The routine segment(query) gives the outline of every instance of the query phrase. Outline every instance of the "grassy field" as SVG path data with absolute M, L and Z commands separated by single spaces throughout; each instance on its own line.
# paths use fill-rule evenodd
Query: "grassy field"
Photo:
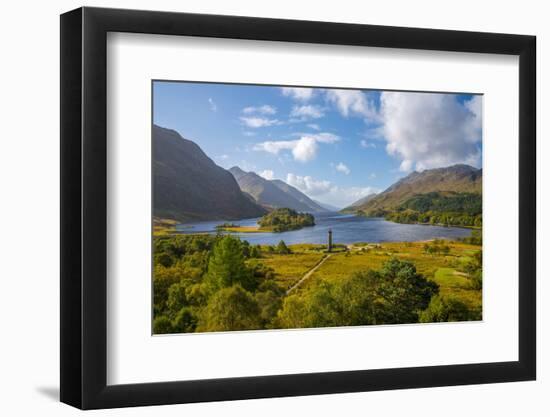
M 383 263 L 392 257 L 413 262 L 416 266 L 418 271 L 440 285 L 440 294 L 444 296 L 452 294 L 473 308 L 481 307 L 481 291 L 470 289 L 470 280 L 467 275 L 459 271 L 460 267 L 470 260 L 470 256 L 481 248 L 477 246 L 455 242 L 446 242 L 450 249 L 449 254 L 427 254 L 424 250 L 424 242 L 401 242 L 397 243 L 369 244 L 368 243 L 349 245 L 348 250 L 335 253 L 307 280 L 303 283 L 298 291 L 306 289 L 318 283 L 320 279 L 337 280 L 350 275 L 354 272 L 367 269 L 379 269 Z M 309 269 L 313 268 L 322 257 L 327 247 L 320 245 L 302 245 L 289 245 L 293 252 L 291 255 L 266 254 L 260 261 L 274 270 L 276 274 L 276 279 L 284 288 L 288 288 L 298 281 Z
M 221 232 L 221 231 L 238 233 L 254 233 L 270 231 L 268 230 L 261 229 L 257 226 L 240 226 L 236 225 L 234 226 L 220 227 L 216 228 Z
M 155 237 L 169 235 L 173 233 L 178 222 L 174 220 L 157 218 L 155 217 L 153 220 L 153 234 Z
M 267 254 L 263 256 L 260 262 L 271 268 L 275 271 L 275 280 L 285 289 L 289 288 L 302 278 L 303 275 L 317 264 L 324 255 L 322 252 L 308 251 L 306 250 L 302 252 L 296 252 L 288 255 L 272 254 Z M 298 245 L 294 245 L 293 250 L 295 251 Z

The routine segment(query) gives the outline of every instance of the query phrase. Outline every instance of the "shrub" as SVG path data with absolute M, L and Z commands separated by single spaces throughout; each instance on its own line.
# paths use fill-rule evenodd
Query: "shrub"
M 192 309 L 188 307 L 184 307 L 177 313 L 172 323 L 173 330 L 176 332 L 181 332 L 186 333 L 195 331 L 197 324 L 197 318 L 194 313 Z
M 453 296 L 441 297 L 440 295 L 433 297 L 428 307 L 420 315 L 420 322 L 426 323 L 437 322 L 452 322 L 473 320 L 472 315 L 467 305 L 455 297 Z
M 200 324 L 197 331 L 217 331 L 246 330 L 257 329 L 261 328 L 260 311 L 258 304 L 251 293 L 247 291 L 237 284 L 231 287 L 221 289 L 212 296 L 201 315 Z
M 161 315 L 161 316 L 156 317 L 153 322 L 153 333 L 156 334 L 165 334 L 172 333 L 173 331 L 172 324 L 169 318 Z
M 276 248 L 276 252 L 280 254 L 290 254 L 291 252 L 290 247 L 289 249 L 283 240 L 281 240 L 278 244 Z

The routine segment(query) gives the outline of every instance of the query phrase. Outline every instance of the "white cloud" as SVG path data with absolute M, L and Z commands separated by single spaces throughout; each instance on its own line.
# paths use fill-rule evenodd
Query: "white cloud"
M 251 137 L 256 135 L 256 133 L 251 131 L 244 131 L 243 134 L 244 136 Z
M 257 113 L 267 115 L 273 115 L 277 113 L 277 111 L 276 107 L 269 105 L 264 105 L 256 107 L 252 106 L 246 107 L 241 111 L 245 114 L 250 114 Z
M 287 183 L 297 188 L 308 196 L 316 198 L 322 198 L 323 202 L 339 207 L 344 207 L 349 205 L 368 194 L 381 192 L 373 187 L 341 187 L 333 185 L 330 181 L 324 180 L 317 180 L 310 176 L 301 176 L 289 173 L 286 179 Z
M 295 160 L 302 162 L 307 162 L 313 160 L 317 155 L 319 143 L 330 144 L 338 141 L 340 138 L 336 135 L 326 132 L 322 132 L 322 133 L 303 135 L 298 139 L 294 140 L 272 141 L 267 141 L 254 145 L 253 150 L 258 151 L 263 151 L 277 155 L 282 151 L 287 150 L 291 152 Z
M 270 180 L 274 179 L 274 171 L 272 170 L 266 169 L 268 170 L 264 170 L 258 173 L 258 175 L 268 180 Z
M 413 169 L 420 170 L 462 163 L 479 166 L 481 155 L 479 144 L 481 140 L 481 97 L 477 96 L 462 104 L 456 100 L 455 96 L 447 94 L 384 92 L 381 96 L 381 106 L 380 115 L 382 123 L 381 129 L 387 142 L 386 149 L 389 154 L 399 157 L 401 161 L 400 170 L 409 171 Z
M 310 88 L 302 88 L 286 87 L 281 88 L 283 96 L 287 96 L 299 101 L 309 101 L 314 95 L 314 89 Z
M 291 135 L 296 136 L 307 136 L 312 138 L 316 140 L 317 142 L 322 143 L 334 143 L 339 141 L 340 137 L 339 136 L 329 132 L 311 133 L 296 132 Z
M 406 159 L 402 161 L 400 165 L 399 170 L 405 172 L 409 172 L 412 170 L 413 166 L 413 161 L 411 160 Z
M 378 119 L 378 114 L 375 106 L 373 102 L 368 100 L 366 93 L 358 90 L 343 90 L 332 89 L 327 90 L 326 97 L 329 102 L 333 103 L 344 117 L 346 117 L 354 115 L 364 117 L 374 121 Z
M 306 162 L 310 161 L 316 157 L 318 149 L 317 141 L 310 137 L 303 137 L 297 140 L 287 141 L 268 141 L 257 144 L 253 148 L 254 150 L 265 151 L 273 154 L 277 154 L 283 150 L 290 150 L 295 160 L 302 162 Z
M 221 160 L 225 160 L 229 159 L 229 155 L 225 154 L 221 154 L 223 155 L 219 155 L 217 158 Z
M 323 117 L 324 115 L 323 109 L 319 106 L 313 105 L 303 105 L 299 106 L 294 106 L 291 111 L 290 116 L 294 118 L 298 118 L 303 121 L 309 119 L 315 119 Z
M 214 112 L 218 111 L 217 110 L 217 106 L 213 99 L 212 98 L 208 98 L 209 106 L 210 104 L 210 109 Z
M 363 148 L 376 148 L 376 146 L 375 144 L 364 139 L 363 138 L 360 142 L 360 146 Z
M 381 191 L 377 188 L 368 186 L 366 187 L 336 187 L 336 190 L 333 190 L 334 198 L 342 202 L 342 207 L 349 205 L 358 200 L 370 194 L 374 193 L 378 193 Z
M 319 131 L 320 130 L 320 126 L 318 124 L 312 123 L 310 124 L 306 125 L 311 129 Z
M 295 146 L 292 150 L 292 154 L 297 161 L 304 162 L 310 161 L 316 157 L 318 148 L 317 142 L 314 138 L 310 137 L 303 137 L 298 140 Z
M 240 119 L 247 127 L 254 128 L 267 127 L 280 124 L 280 121 L 276 119 L 271 119 L 263 117 L 241 117 Z
M 303 192 L 309 195 L 313 196 L 325 194 L 330 191 L 332 186 L 330 181 L 322 180 L 316 180 L 309 176 L 301 176 L 290 173 L 287 176 L 287 183 L 297 188 Z
M 469 134 L 467 134 L 467 138 L 476 142 L 481 139 L 482 119 L 482 96 L 475 96 L 469 100 L 464 103 L 466 107 L 471 113 L 473 116 L 468 123 L 467 130 L 470 130 Z
M 344 175 L 349 175 L 351 172 L 351 170 L 343 163 L 341 162 L 335 165 L 335 169 L 339 172 L 346 174 Z
M 256 171 L 256 166 L 253 164 L 252 164 L 245 160 L 241 160 L 239 166 L 243 171 L 247 172 Z

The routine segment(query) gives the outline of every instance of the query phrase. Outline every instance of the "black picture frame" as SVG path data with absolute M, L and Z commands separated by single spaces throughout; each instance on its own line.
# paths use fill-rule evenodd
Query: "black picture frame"
M 61 401 L 82 409 L 90 409 L 336 393 L 534 380 L 536 375 L 536 38 L 532 36 L 273 19 L 96 8 L 84 7 L 61 15 L 61 357 Z M 108 32 L 119 32 L 344 45 L 517 55 L 519 59 L 519 294 L 519 361 L 505 362 L 265 376 L 107 386 L 107 272 L 107 179 L 106 41 Z

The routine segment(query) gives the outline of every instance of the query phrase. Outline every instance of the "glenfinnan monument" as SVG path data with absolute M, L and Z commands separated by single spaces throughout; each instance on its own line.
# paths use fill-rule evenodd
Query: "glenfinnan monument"
M 332 250 L 332 231 L 330 228 L 328 231 L 328 252 L 331 252 Z

